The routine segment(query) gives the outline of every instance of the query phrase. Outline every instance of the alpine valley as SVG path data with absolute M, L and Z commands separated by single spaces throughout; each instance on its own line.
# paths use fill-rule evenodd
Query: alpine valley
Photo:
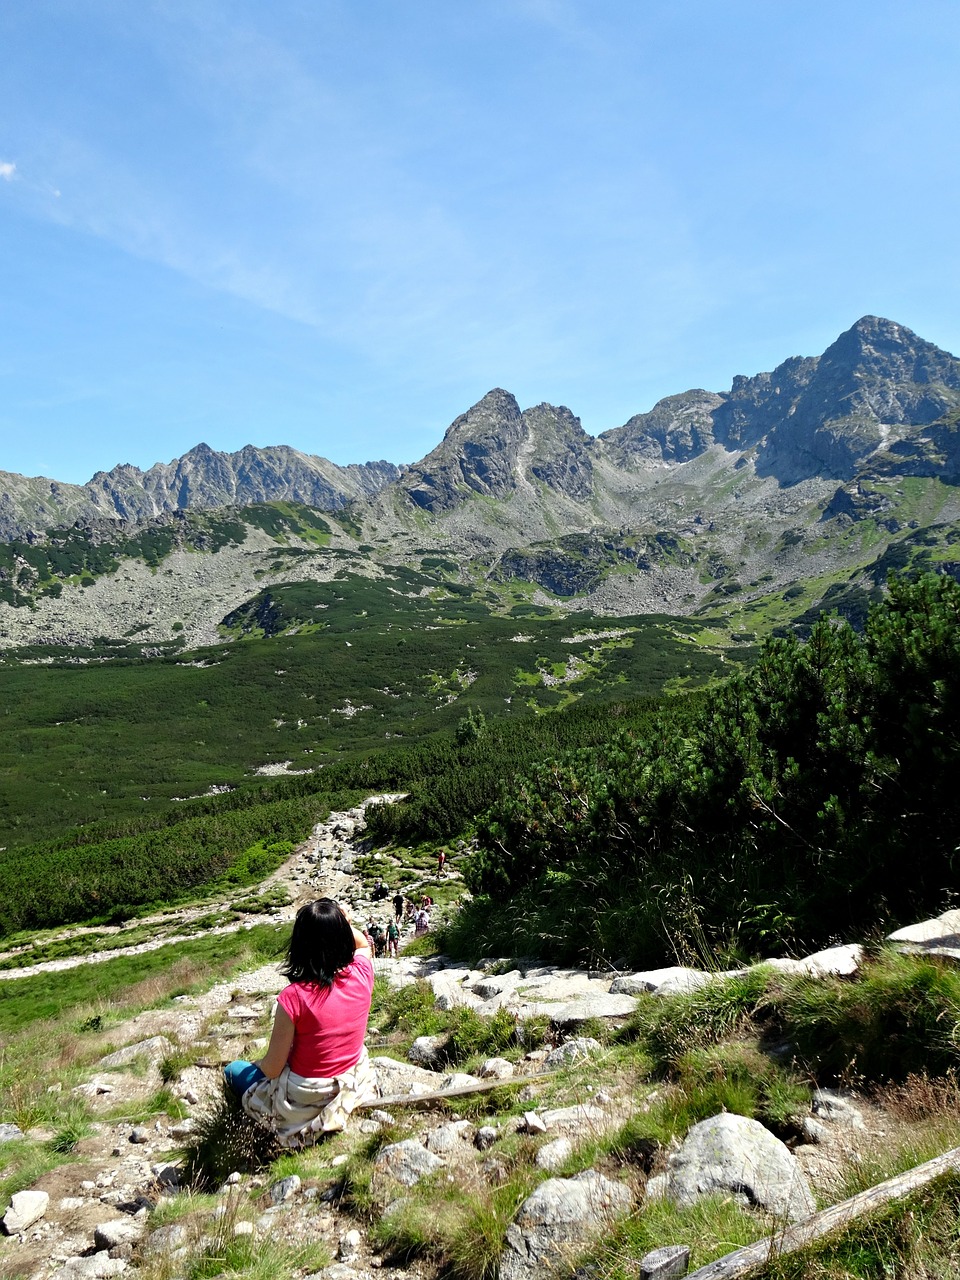
M 313 604 L 283 602 L 291 585 L 359 578 L 436 601 L 467 593 L 494 613 L 555 615 L 573 610 L 603 616 L 669 615 L 702 621 L 742 643 L 784 624 L 809 622 L 824 607 L 858 618 L 893 569 L 936 568 L 956 574 L 960 560 L 960 360 L 891 321 L 867 315 L 817 357 L 790 357 L 770 373 L 736 377 L 729 392 L 683 391 L 594 439 L 569 409 L 543 403 L 523 411 L 509 392 L 495 388 L 451 425 L 440 444 L 421 461 L 401 468 L 382 461 L 343 468 L 285 447 L 217 453 L 202 443 L 178 460 L 143 471 L 123 464 L 78 486 L 0 472 L 0 647 L 47 646 L 86 648 L 102 640 L 133 642 L 142 650 L 191 649 L 242 633 L 271 633 L 317 623 Z

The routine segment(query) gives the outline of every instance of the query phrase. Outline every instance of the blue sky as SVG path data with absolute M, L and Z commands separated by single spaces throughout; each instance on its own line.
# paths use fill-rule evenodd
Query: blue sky
M 0 245 L 0 469 L 79 482 L 120 462 L 168 461 L 202 440 L 219 449 L 283 443 L 345 463 L 379 458 L 412 463 L 436 444 L 450 421 L 495 385 L 509 388 L 523 404 L 566 403 L 595 434 L 691 385 L 720 390 L 793 354 L 816 354 L 864 313 L 882 314 L 959 353 L 960 7 L 954 0 L 780 0 L 206 0 L 33 0 L 0 8 Z

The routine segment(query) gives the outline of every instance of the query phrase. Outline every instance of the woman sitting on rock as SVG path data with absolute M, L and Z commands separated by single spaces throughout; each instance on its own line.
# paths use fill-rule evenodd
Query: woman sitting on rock
M 351 924 L 337 903 L 326 897 L 302 906 L 294 923 L 284 975 L 291 981 L 279 994 L 269 1047 L 259 1063 L 237 1060 L 225 1066 L 224 1077 L 248 1114 L 276 1134 L 282 1145 L 293 1146 L 316 1141 L 319 1134 L 344 1129 L 348 1115 L 359 1103 L 376 1096 L 375 1083 L 364 1043 L 374 980 L 373 964 L 367 941 Z

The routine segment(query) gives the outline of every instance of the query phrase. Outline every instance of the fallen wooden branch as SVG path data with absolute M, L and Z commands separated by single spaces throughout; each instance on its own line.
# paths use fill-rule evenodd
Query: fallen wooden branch
M 824 1210 L 771 1236 L 728 1254 L 688 1275 L 686 1280 L 733 1280 L 765 1263 L 797 1251 L 816 1241 L 840 1231 L 851 1223 L 890 1202 L 901 1199 L 947 1173 L 960 1171 L 960 1148 L 954 1148 L 944 1154 Z

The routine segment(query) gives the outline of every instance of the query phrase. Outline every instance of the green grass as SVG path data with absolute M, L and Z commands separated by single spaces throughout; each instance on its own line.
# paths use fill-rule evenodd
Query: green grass
M 250 930 L 178 943 L 147 952 L 62 971 L 47 972 L 16 979 L 5 979 L 0 986 L 0 1034 L 10 1035 L 42 1019 L 57 1018 L 77 1009 L 102 1004 L 134 1011 L 136 1001 L 119 994 L 156 979 L 170 979 L 168 996 L 204 989 L 213 971 L 225 974 L 256 957 L 263 957 L 262 962 L 280 955 L 289 931 L 279 926 L 262 925 Z

